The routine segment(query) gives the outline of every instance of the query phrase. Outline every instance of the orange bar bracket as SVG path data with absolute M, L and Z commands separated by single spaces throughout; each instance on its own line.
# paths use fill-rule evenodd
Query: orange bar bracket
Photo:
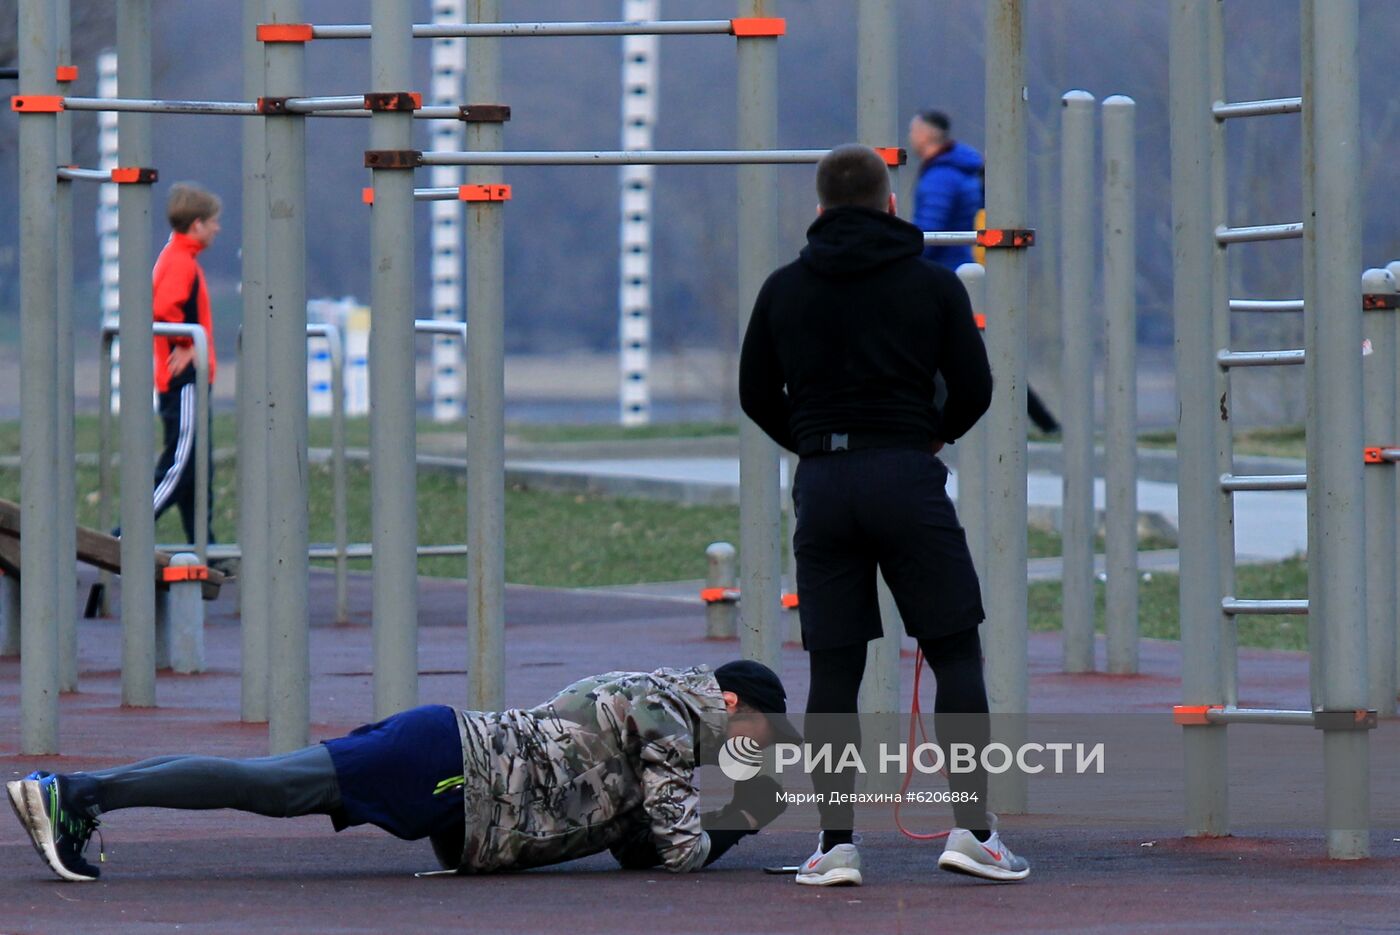
M 207 566 L 197 565 L 177 566 L 171 565 L 160 568 L 159 579 L 162 583 L 170 583 L 186 581 L 204 581 L 209 579 Z
M 907 155 L 906 150 L 901 147 L 876 147 L 875 152 L 880 155 L 887 165 L 892 167 L 905 165 L 907 162 Z
M 158 181 L 158 169 L 147 167 L 119 167 L 111 169 L 111 182 L 119 184 L 151 184 Z
M 1400 309 L 1400 293 L 1362 293 L 1362 311 L 1392 311 Z
M 77 66 L 71 65 L 61 65 L 56 67 L 56 80 L 59 82 L 73 82 L 79 79 L 79 70 Z
M 1363 448 L 1363 463 L 1368 464 L 1377 464 L 1384 463 L 1382 456 L 1380 447 L 1368 447 Z
M 507 184 L 475 184 L 473 185 L 463 185 L 458 187 L 458 200 L 466 202 L 503 202 L 511 200 L 511 186 Z
M 374 201 L 374 189 L 371 187 L 363 187 L 361 194 L 361 199 L 364 204 L 373 205 Z
M 12 111 L 24 113 L 55 113 L 64 111 L 64 98 L 60 95 L 16 95 L 11 97 L 11 105 Z
M 1212 710 L 1223 710 L 1224 705 L 1178 705 L 1173 707 L 1173 719 L 1175 724 L 1182 726 L 1204 726 L 1209 725 L 1208 712 Z
M 716 603 L 732 603 L 738 601 L 739 597 L 738 589 L 721 588 L 705 588 L 700 591 L 700 599 L 707 604 Z
M 781 604 L 784 609 L 797 609 L 799 606 L 799 598 L 797 593 L 784 593 L 781 597 Z
M 1031 229 L 986 229 L 976 231 L 976 245 L 985 248 L 1026 248 L 1035 244 L 1035 231 Z
M 985 314 L 978 313 L 974 313 L 974 321 L 978 329 L 985 331 L 986 327 L 986 318 Z
M 311 24 L 259 24 L 256 28 L 256 37 L 258 41 L 269 43 L 279 42 L 288 43 L 304 43 L 313 40 L 313 28 Z
M 737 37 L 779 37 L 786 34 L 786 21 L 782 18 L 736 18 L 730 20 L 731 28 L 731 34 Z

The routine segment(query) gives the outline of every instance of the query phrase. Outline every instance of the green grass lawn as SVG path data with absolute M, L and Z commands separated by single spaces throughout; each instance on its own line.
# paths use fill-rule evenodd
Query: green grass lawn
M 1275 457 L 1306 458 L 1306 445 L 1303 425 L 1288 426 L 1243 430 L 1234 433 L 1234 449 L 1237 454 Z M 1144 433 L 1139 436 L 1139 442 L 1143 447 L 1175 449 L 1176 445 L 1176 434 L 1171 430 Z
M 1236 594 L 1254 599 L 1307 598 L 1307 562 L 1296 558 L 1273 564 L 1242 566 L 1236 570 Z M 1174 574 L 1154 573 L 1149 581 L 1140 581 L 1139 600 L 1140 633 L 1145 637 L 1172 640 L 1180 639 L 1178 608 L 1179 577 Z M 1235 618 L 1239 645 L 1272 649 L 1307 650 L 1307 616 L 1239 616 Z M 1062 629 L 1060 582 L 1033 583 L 1029 590 L 1029 617 L 1031 631 L 1048 632 Z M 1096 583 L 1096 632 L 1104 632 L 1104 585 Z

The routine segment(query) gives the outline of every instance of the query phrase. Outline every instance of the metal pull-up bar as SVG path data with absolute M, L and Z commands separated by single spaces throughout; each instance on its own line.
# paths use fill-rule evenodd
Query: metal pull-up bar
M 419 165 L 506 166 L 633 165 L 740 165 L 815 164 L 828 153 L 827 149 L 802 150 L 692 150 L 658 151 L 460 152 L 422 152 L 419 158 Z M 903 165 L 906 160 L 905 150 L 897 148 L 878 149 L 888 165 Z
M 414 38 L 483 38 L 678 35 L 782 36 L 785 32 L 785 21 L 777 18 L 736 18 L 738 19 L 617 22 L 530 22 L 451 24 L 414 24 L 413 31 Z M 283 39 L 279 41 L 305 41 L 309 39 L 368 39 L 373 35 L 370 24 L 318 25 L 285 24 L 281 28 L 289 30 L 299 29 L 300 39 Z M 260 36 L 268 34 L 260 26 Z
M 261 102 L 140 99 L 86 97 L 62 97 L 59 109 L 71 111 L 256 117 L 268 115 L 272 110 Z M 372 115 L 366 104 L 364 95 L 297 97 L 277 100 L 277 111 L 319 117 L 368 117 Z M 416 107 L 412 112 L 416 119 L 465 119 L 463 108 L 454 106 Z M 12 104 L 13 109 L 23 108 Z

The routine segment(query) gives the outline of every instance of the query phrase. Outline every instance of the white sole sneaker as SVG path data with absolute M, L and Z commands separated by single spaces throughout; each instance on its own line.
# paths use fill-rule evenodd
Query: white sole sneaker
M 25 827 L 36 849 L 46 864 L 63 879 L 72 882 L 92 882 L 98 878 L 72 872 L 64 866 L 57 853 L 49 819 L 43 805 L 42 792 L 39 782 L 31 780 L 19 780 L 7 783 L 7 790 L 17 816 Z
M 796 882 L 801 885 L 818 886 L 858 886 L 862 884 L 862 876 L 859 869 L 846 867 L 837 867 L 822 873 L 799 873 L 796 877 Z
M 1018 871 L 1009 870 L 995 865 L 981 862 L 956 851 L 944 851 L 938 861 L 938 868 L 945 870 L 1000 882 L 1010 882 L 1025 879 L 1029 874 L 1029 867 Z

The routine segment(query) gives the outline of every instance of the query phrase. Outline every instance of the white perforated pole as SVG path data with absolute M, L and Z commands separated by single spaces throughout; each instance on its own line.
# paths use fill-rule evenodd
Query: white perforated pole
M 651 421 L 649 380 L 651 316 L 652 189 L 655 169 L 651 166 L 623 166 L 619 174 L 621 190 L 619 313 L 620 371 L 620 421 L 623 426 L 645 425 Z M 623 37 L 622 100 L 622 150 L 643 151 L 652 149 L 657 107 L 655 94 L 658 70 L 659 38 L 653 35 Z M 624 21 L 652 21 L 658 17 L 659 0 L 623 0 Z
M 438 321 L 459 322 L 463 320 L 462 203 L 458 200 L 433 201 L 431 209 L 431 304 L 433 318 Z M 463 398 L 464 344 L 450 336 L 440 335 L 432 339 L 432 418 L 437 422 L 455 422 L 463 417 Z M 448 106 L 463 103 L 467 40 L 460 38 L 432 39 L 430 99 L 433 106 Z M 433 149 L 459 149 L 463 144 L 462 124 L 457 120 L 441 120 L 431 123 L 430 136 Z M 466 17 L 466 0 L 433 0 L 433 23 L 462 23 Z M 436 187 L 454 187 L 461 184 L 461 168 L 451 166 L 435 166 L 430 171 L 431 184 Z

